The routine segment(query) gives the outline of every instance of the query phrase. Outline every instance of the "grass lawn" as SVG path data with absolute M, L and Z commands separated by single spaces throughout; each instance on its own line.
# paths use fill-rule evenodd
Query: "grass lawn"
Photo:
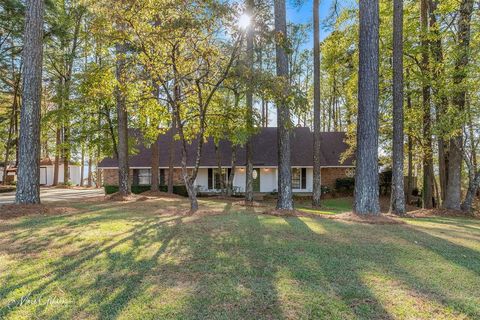
M 217 200 L 201 201 L 202 211 L 194 216 L 179 216 L 176 208 L 189 206 L 184 199 L 164 199 L 122 204 L 105 202 L 68 204 L 79 209 L 76 213 L 58 216 L 39 216 L 0 221 L 0 319 L 66 318 L 83 319 L 385 319 L 480 319 L 480 220 L 454 218 L 409 219 L 405 225 L 368 225 L 321 218 L 275 217 L 258 214 L 262 208 L 245 208 Z
M 322 200 L 322 209 L 318 210 L 311 207 L 311 201 L 304 201 L 296 202 L 296 208 L 301 211 L 308 213 L 331 215 L 351 211 L 353 204 L 353 200 L 350 198 L 334 198 L 332 199 L 328 199 Z

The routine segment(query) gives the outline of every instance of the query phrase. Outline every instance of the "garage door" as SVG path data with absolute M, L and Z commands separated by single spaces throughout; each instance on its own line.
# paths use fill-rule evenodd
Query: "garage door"
M 40 185 L 46 185 L 47 183 L 47 168 L 42 168 L 41 166 L 40 171 Z

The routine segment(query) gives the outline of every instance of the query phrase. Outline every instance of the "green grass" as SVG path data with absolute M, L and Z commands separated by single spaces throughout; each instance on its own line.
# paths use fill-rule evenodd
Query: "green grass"
M 295 207 L 299 210 L 309 213 L 325 215 L 332 215 L 352 211 L 352 198 L 335 198 L 333 199 L 328 199 L 322 200 L 322 209 L 312 209 L 311 202 L 307 201 L 297 202 Z
M 81 211 L 75 214 L 59 216 L 39 216 L 0 221 L 0 319 L 66 319 L 71 318 L 84 319 L 480 319 L 480 221 L 467 219 L 437 218 L 407 220 L 407 225 L 366 225 L 319 218 L 284 218 L 261 215 L 254 211 L 219 201 L 201 201 L 202 211 L 195 216 L 177 216 L 175 209 L 188 207 L 187 201 L 174 199 L 121 204 L 108 203 L 72 204 Z

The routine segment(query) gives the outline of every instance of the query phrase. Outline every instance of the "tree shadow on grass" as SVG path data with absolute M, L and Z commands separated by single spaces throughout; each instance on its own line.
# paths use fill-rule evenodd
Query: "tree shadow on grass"
M 480 256 L 477 251 L 452 243 L 444 239 L 435 237 L 409 226 L 375 226 L 326 221 L 322 223 L 326 230 L 326 240 L 337 252 L 327 256 L 327 266 L 321 264 L 317 267 L 332 275 L 336 271 L 340 274 L 347 275 L 348 282 L 337 286 L 339 295 L 350 301 L 349 293 L 345 294 L 345 287 L 354 286 L 354 290 L 364 296 L 370 304 L 374 304 L 373 313 L 369 315 L 355 312 L 357 316 L 369 318 L 375 314 L 385 318 L 389 313 L 381 306 L 386 301 L 380 302 L 374 298 L 378 293 L 368 288 L 365 283 L 369 273 L 374 276 L 380 274 L 379 283 L 388 279 L 399 283 L 394 289 L 407 290 L 406 294 L 411 294 L 412 299 L 418 302 L 422 299 L 433 301 L 444 308 L 442 312 L 465 315 L 476 318 L 480 316 L 478 307 L 475 307 L 474 301 L 469 301 L 470 297 L 477 297 L 480 290 L 480 283 L 475 280 L 475 275 L 466 276 L 460 280 L 465 285 L 453 292 L 452 286 L 445 285 L 445 281 L 455 281 L 451 275 L 452 268 L 444 265 L 433 264 L 428 260 L 432 255 L 437 255 L 448 261 L 449 265 L 461 267 L 476 275 L 480 270 Z M 307 233 L 310 228 L 300 218 L 287 218 L 290 224 Z M 333 270 L 328 271 L 328 266 L 339 257 Z M 350 243 L 341 241 L 342 238 L 349 238 Z M 331 280 L 338 283 L 338 278 L 334 275 Z M 377 233 L 379 237 L 370 237 Z M 357 243 L 351 243 L 357 238 Z M 408 312 L 418 312 L 413 309 Z M 419 245 L 423 249 L 416 249 Z M 382 242 L 373 242 L 382 239 Z M 457 296 L 460 291 L 462 296 Z M 356 272 L 362 272 L 361 276 Z
M 301 234 L 304 240 L 298 243 L 291 254 L 291 260 L 285 267 L 289 268 L 291 273 L 312 296 L 323 296 L 319 303 L 311 306 L 311 313 L 314 318 L 343 318 L 347 317 L 369 319 L 392 319 L 392 317 L 368 286 L 367 287 L 359 273 L 370 263 L 360 258 L 351 256 L 354 250 L 349 242 L 340 242 L 332 237 L 332 233 L 336 233 L 343 229 L 335 227 L 335 222 L 325 221 L 313 221 L 317 223 L 322 222 L 323 233 L 319 234 L 313 231 L 300 217 L 289 217 L 284 220 L 297 232 Z
M 28 293 L 32 297 L 43 296 L 51 292 L 50 286 L 56 286 L 70 282 L 71 290 L 82 286 L 76 282 L 75 277 L 81 276 L 82 265 L 90 263 L 103 254 L 107 255 L 110 264 L 106 271 L 106 275 L 112 275 L 112 271 L 118 261 L 121 268 L 129 266 L 126 262 L 131 261 L 134 272 L 131 278 L 128 276 L 120 279 L 120 284 L 126 283 L 126 287 L 111 300 L 111 304 L 107 304 L 100 310 L 103 315 L 106 309 L 111 310 L 116 310 L 119 308 L 108 308 L 113 305 L 118 306 L 118 301 L 122 301 L 131 296 L 127 293 L 133 289 L 135 283 L 138 283 L 148 268 L 153 265 L 153 261 L 164 251 L 173 237 L 173 233 L 166 233 L 161 240 L 161 245 L 150 261 L 144 261 L 136 262 L 134 255 L 128 255 L 120 257 L 112 251 L 130 241 L 138 245 L 138 239 L 145 236 L 149 231 L 158 229 L 162 224 L 173 223 L 177 226 L 182 217 L 174 217 L 159 221 L 152 219 L 145 221 L 143 226 L 125 232 L 121 234 L 122 238 L 112 243 L 107 240 L 87 246 L 82 248 L 81 253 L 75 256 L 63 256 L 59 259 L 51 263 L 49 267 L 54 269 L 38 275 L 25 281 L 22 280 L 17 283 L 11 283 L 0 290 L 0 296 L 6 297 L 11 292 L 24 286 L 37 282 L 42 283 Z M 13 309 L 8 305 L 0 308 L 0 317 L 6 317 Z M 46 305 L 39 305 L 35 311 L 40 313 L 45 309 Z M 88 288 L 80 288 L 91 290 L 95 292 L 95 286 Z M 55 233 L 51 233 L 49 237 L 55 237 Z M 134 268 L 139 266 L 142 267 L 137 270 Z M 49 280 L 42 281 L 45 277 Z M 106 294 L 111 294 L 111 291 Z
M 428 279 L 424 279 L 407 268 L 400 258 L 408 254 L 409 262 L 424 250 L 440 255 L 444 254 L 450 263 L 462 265 L 457 260 L 457 253 L 441 253 L 446 248 L 454 252 L 461 249 L 445 240 L 439 239 L 413 228 L 401 226 L 375 226 L 345 223 L 317 218 L 283 218 L 255 215 L 247 210 L 238 210 L 249 214 L 234 212 L 228 203 L 219 211 L 230 214 L 198 217 L 154 216 L 142 212 L 104 211 L 97 216 L 87 216 L 61 222 L 68 230 L 47 229 L 46 237 L 78 241 L 76 255 L 65 255 L 51 262 L 36 275 L 28 279 L 8 280 L 7 286 L 0 288 L 0 297 L 6 297 L 21 287 L 33 286 L 32 296 L 52 294 L 56 287 L 65 288 L 72 297 L 79 298 L 71 305 L 57 308 L 53 314 L 43 306 L 36 307 L 35 314 L 66 319 L 74 315 L 110 319 L 121 317 L 138 317 L 193 319 L 267 319 L 326 318 L 330 319 L 367 318 L 393 318 L 374 290 L 365 280 L 365 273 L 385 273 L 413 289 L 430 294 L 443 306 L 447 305 L 458 312 L 476 316 L 479 311 L 449 296 Z M 128 228 L 112 235 L 116 238 L 90 242 L 82 240 L 89 227 L 96 231 L 103 222 L 124 223 Z M 416 252 L 404 251 L 415 247 L 415 238 L 424 248 Z M 0 316 L 8 316 L 13 310 L 1 307 Z M 37 250 L 47 250 L 53 243 L 45 243 Z M 476 265 L 469 264 L 472 272 L 477 269 Z M 472 249 L 457 252 L 472 254 Z M 407 243 L 406 247 L 398 246 L 398 242 Z

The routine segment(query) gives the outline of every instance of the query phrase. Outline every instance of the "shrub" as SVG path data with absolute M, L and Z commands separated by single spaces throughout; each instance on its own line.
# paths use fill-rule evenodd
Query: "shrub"
M 104 186 L 105 192 L 105 194 L 110 195 L 108 194 L 112 194 L 118 192 L 119 188 L 118 186 L 106 185 Z
M 327 186 L 321 186 L 321 194 L 323 195 L 331 193 L 331 191 L 329 187 Z
M 354 190 L 355 180 L 354 178 L 340 178 L 336 180 L 336 187 L 335 185 L 336 190 L 341 191 L 345 191 L 350 192 Z
M 188 197 L 188 192 L 186 186 L 182 185 L 174 185 L 173 188 L 173 193 L 179 195 L 186 197 Z M 160 185 L 159 187 L 159 191 L 164 192 L 168 192 L 168 186 L 164 185 Z
M 16 188 L 12 186 L 8 186 L 10 187 L 6 187 L 0 188 L 0 193 L 4 193 L 11 192 L 16 190 Z
M 418 197 L 416 196 L 420 196 L 420 192 L 418 188 L 414 188 L 412 191 L 412 195 Z
M 140 194 L 144 192 L 151 190 L 151 186 L 147 185 L 133 185 L 135 186 L 131 186 L 131 192 L 134 194 Z M 186 187 L 182 185 L 178 185 L 173 187 L 173 193 L 179 195 L 183 196 L 188 197 L 188 195 Z M 119 186 L 107 185 L 105 187 L 104 185 L 105 193 L 107 195 L 115 193 L 119 191 Z M 169 187 L 165 186 L 159 186 L 159 190 L 163 192 L 167 192 Z

